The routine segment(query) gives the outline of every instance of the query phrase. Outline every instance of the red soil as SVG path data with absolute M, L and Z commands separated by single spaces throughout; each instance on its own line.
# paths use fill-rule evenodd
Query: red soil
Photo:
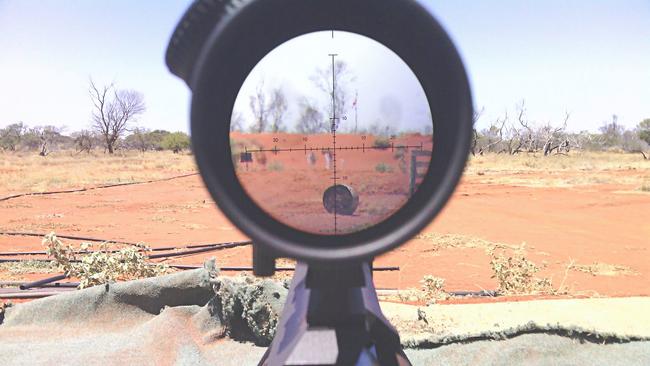
M 534 262 L 547 264 L 541 275 L 551 277 L 556 286 L 563 282 L 577 294 L 615 296 L 650 295 L 650 195 L 617 193 L 630 187 L 607 185 L 573 188 L 533 188 L 482 184 L 472 177 L 466 177 L 441 215 L 423 231 L 469 235 L 492 241 L 516 245 L 527 242 L 528 255 Z M 217 209 L 199 177 L 194 176 L 165 182 L 105 189 L 71 194 L 24 197 L 0 203 L 0 231 L 50 232 L 147 243 L 154 246 L 233 241 L 247 239 Z M 496 289 L 496 282 L 491 277 L 490 260 L 483 249 L 452 248 L 431 252 L 432 243 L 422 239 L 413 239 L 403 246 L 378 258 L 375 265 L 398 265 L 400 272 L 376 273 L 377 287 L 418 287 L 420 278 L 428 274 L 446 278 L 446 290 L 465 290 Z M 251 265 L 251 248 L 245 247 L 175 259 L 173 263 L 200 264 L 214 254 L 221 266 Z M 596 276 L 570 270 L 565 279 L 566 265 L 571 259 L 580 264 L 599 262 L 629 267 L 636 275 Z M 0 236 L 0 251 L 43 250 L 39 238 Z M 0 280 L 8 280 L 7 273 L 0 273 Z M 32 279 L 38 276 L 28 275 L 24 279 Z
M 337 135 L 337 150 L 336 157 L 324 155 L 322 149 L 332 148 L 332 136 L 328 134 L 310 135 L 306 137 L 299 134 L 276 134 L 250 135 L 233 134 L 232 138 L 237 141 L 240 150 L 263 149 L 294 149 L 289 151 L 252 153 L 253 163 L 238 163 L 237 174 L 247 192 L 262 208 L 281 221 L 293 227 L 310 232 L 331 234 L 335 232 L 334 216 L 323 209 L 323 192 L 334 183 L 333 167 L 336 163 L 336 183 L 349 185 L 359 195 L 359 206 L 353 215 L 337 215 L 336 232 L 341 233 L 353 232 L 384 220 L 409 200 L 409 163 L 410 153 L 399 146 L 417 146 L 430 152 L 432 145 L 431 136 L 409 135 L 390 139 L 391 147 L 379 150 L 373 149 L 374 137 L 357 135 Z M 317 149 L 308 152 L 307 148 Z M 310 154 L 313 161 L 309 162 Z M 425 169 L 419 169 L 423 174 Z

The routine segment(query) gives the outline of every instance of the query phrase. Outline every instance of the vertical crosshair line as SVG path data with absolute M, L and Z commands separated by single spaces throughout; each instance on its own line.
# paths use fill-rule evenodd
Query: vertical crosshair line
M 336 183 L 337 185 L 336 166 L 336 131 L 337 125 L 336 106 L 335 93 L 336 89 L 335 68 L 335 58 L 338 54 L 329 54 L 332 59 L 332 106 L 331 129 L 333 141 L 333 151 L 332 155 L 333 167 L 334 195 L 334 233 L 337 233 L 337 190 Z

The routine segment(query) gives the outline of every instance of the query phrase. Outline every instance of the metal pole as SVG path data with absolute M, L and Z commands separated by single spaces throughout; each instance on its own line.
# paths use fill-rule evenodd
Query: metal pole
M 62 274 L 56 276 L 43 279 L 36 281 L 23 284 L 18 287 L 22 290 L 26 290 L 33 287 L 39 287 L 43 285 L 62 280 L 68 277 L 67 276 L 66 274 Z

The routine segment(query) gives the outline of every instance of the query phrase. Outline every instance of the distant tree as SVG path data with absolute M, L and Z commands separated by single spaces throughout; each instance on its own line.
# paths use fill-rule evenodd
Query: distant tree
M 388 123 L 385 123 L 378 119 L 369 126 L 365 131 L 367 133 L 371 135 L 378 136 L 386 137 L 386 138 L 396 134 L 397 132 L 394 126 L 392 126 Z
M 51 126 L 36 126 L 38 127 L 29 128 L 23 137 L 22 145 L 26 147 L 29 150 L 37 150 L 40 156 L 47 156 L 51 151 L 56 142 L 61 139 L 62 128 Z
M 328 114 L 328 120 L 335 114 L 337 118 L 342 118 L 346 113 L 348 106 L 348 101 L 350 93 L 349 88 L 350 83 L 356 79 L 350 70 L 346 62 L 337 59 L 333 66 L 329 66 L 323 69 L 319 69 L 311 79 L 315 86 L 327 95 L 327 99 L 324 101 L 325 109 Z M 338 129 L 338 123 L 342 120 L 338 119 L 336 121 Z M 333 104 L 335 108 L 333 109 Z
M 301 101 L 301 112 L 295 129 L 300 133 L 307 134 L 319 133 L 328 131 L 328 124 L 321 113 L 316 106 L 307 100 Z
M 473 125 L 473 139 L 470 152 L 473 156 L 476 155 L 476 150 L 479 138 L 479 134 L 476 128 L 478 122 L 485 111 L 485 107 L 481 107 L 481 110 L 474 110 L 472 121 Z M 424 131 L 425 135 L 429 135 L 432 130 L 432 125 L 426 125 Z
M 624 151 L 629 152 L 640 152 L 645 155 L 644 150 L 648 149 L 648 144 L 638 136 L 640 135 L 636 131 L 626 130 L 622 135 L 621 147 Z
M 0 147 L 4 150 L 12 151 L 16 151 L 23 138 L 23 136 L 27 129 L 25 125 L 21 122 L 17 123 L 11 124 L 4 128 L 0 130 Z
M 75 149 L 77 152 L 81 152 L 86 151 L 84 152 L 90 153 L 96 145 L 98 140 L 96 135 L 92 131 L 86 130 L 82 130 L 72 134 Z
M 604 147 L 613 147 L 620 146 L 622 142 L 622 137 L 625 130 L 623 126 L 618 123 L 618 116 L 614 114 L 612 118 L 611 122 L 606 122 L 598 129 L 601 133 L 602 139 L 602 143 Z
M 148 133 L 148 138 L 154 150 L 160 151 L 164 150 L 163 143 L 163 141 L 171 132 L 164 130 L 155 130 Z
M 126 137 L 124 142 L 126 147 L 129 149 L 133 149 L 145 152 L 154 148 L 151 136 L 151 132 L 144 128 L 134 128 L 129 136 Z
M 648 144 L 650 145 L 650 118 L 648 118 L 639 123 L 637 127 L 637 133 L 640 139 L 644 141 Z
M 263 88 L 264 88 L 263 82 L 260 82 L 257 87 L 254 95 L 250 95 L 249 104 L 250 108 L 255 120 L 253 125 L 251 128 L 251 132 L 256 133 L 261 133 L 266 131 L 268 127 L 268 115 L 269 113 L 266 101 L 266 96 Z
M 164 149 L 171 150 L 175 153 L 179 153 L 181 151 L 190 147 L 190 139 L 188 135 L 182 132 L 175 132 L 167 135 L 163 138 L 162 145 Z
M 283 121 L 288 108 L 287 100 L 283 90 L 281 88 L 277 88 L 272 91 L 271 98 L 268 108 L 271 120 L 271 124 L 270 128 L 271 132 L 279 132 L 284 130 Z
M 92 123 L 93 127 L 103 138 L 105 146 L 109 154 L 113 154 L 117 142 L 126 132 L 130 123 L 134 121 L 140 114 L 144 113 L 145 109 L 144 99 L 142 94 L 136 91 L 130 90 L 116 89 L 113 84 L 99 88 L 95 84 L 92 79 L 89 80 L 89 93 L 93 104 L 92 117 Z
M 244 130 L 243 125 L 243 117 L 241 112 L 235 110 L 233 113 L 231 117 L 230 126 L 230 131 L 232 132 L 236 131 L 241 132 Z

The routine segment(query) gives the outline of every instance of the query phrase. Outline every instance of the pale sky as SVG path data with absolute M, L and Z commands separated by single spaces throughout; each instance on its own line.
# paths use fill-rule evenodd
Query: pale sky
M 375 124 L 383 126 L 390 124 L 395 132 L 412 131 L 424 132 L 427 125 L 431 126 L 429 107 L 424 91 L 411 70 L 394 52 L 370 38 L 347 32 L 335 32 L 334 38 L 330 31 L 322 31 L 297 37 L 281 45 L 265 56 L 252 71 L 244 83 L 236 100 L 234 110 L 239 112 L 248 123 L 244 127 L 252 126 L 255 119 L 249 108 L 250 97 L 261 84 L 267 93 L 267 100 L 274 88 L 281 88 L 289 100 L 285 126 L 291 131 L 295 131 L 295 125 L 300 115 L 301 109 L 300 102 L 305 98 L 318 105 L 325 118 L 331 117 L 326 113 L 331 103 L 331 97 L 316 86 L 314 79 L 322 79 L 318 72 L 331 69 L 332 59 L 330 55 L 335 54 L 335 62 L 344 62 L 349 69 L 342 80 L 337 81 L 337 88 L 346 90 L 347 97 L 345 114 L 348 119 L 339 123 L 339 127 L 344 131 L 351 131 L 357 119 L 359 129 L 363 129 Z M 357 114 L 351 104 L 357 95 Z
M 644 0 L 599 1 L 595 0 L 505 1 L 446 1 L 424 0 L 424 4 L 431 9 L 453 38 L 464 60 L 471 81 L 475 105 L 486 109 L 482 125 L 525 98 L 530 119 L 541 122 L 560 120 L 566 110 L 571 111 L 570 130 L 595 129 L 616 113 L 621 123 L 631 128 L 650 114 L 650 1 Z M 87 93 L 88 78 L 92 76 L 98 83 L 115 82 L 119 87 L 138 90 L 144 94 L 148 110 L 138 122 L 149 129 L 189 130 L 189 91 L 183 82 L 170 74 L 164 63 L 164 52 L 174 26 L 190 1 L 178 1 L 0 0 L 0 127 L 19 121 L 32 125 L 66 125 L 70 131 L 88 127 L 91 105 Z

